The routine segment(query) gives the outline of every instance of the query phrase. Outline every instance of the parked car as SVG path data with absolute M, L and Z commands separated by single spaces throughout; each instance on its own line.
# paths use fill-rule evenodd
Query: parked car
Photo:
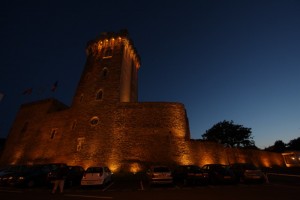
M 25 170 L 30 166 L 27 165 L 13 165 L 9 166 L 4 169 L 0 172 L 0 186 L 7 186 L 8 184 L 9 179 L 11 179 L 13 174 L 24 171 Z
M 47 181 L 49 186 L 51 186 L 54 179 L 55 180 L 56 178 L 58 167 L 62 165 L 68 169 L 65 181 L 65 187 L 70 187 L 76 185 L 80 185 L 84 172 L 84 168 L 81 166 L 68 166 L 67 164 L 63 163 L 51 163 L 47 165 L 50 166 L 50 170 L 47 176 Z
M 208 173 L 204 172 L 199 166 L 193 165 L 178 165 L 180 166 L 176 166 L 172 173 L 173 179 L 174 182 L 179 183 L 184 185 L 195 184 L 204 184 L 208 183 Z
M 67 167 L 67 164 L 65 163 L 48 163 L 47 166 L 49 166 L 50 170 L 47 175 L 47 184 L 48 186 L 52 186 L 52 184 L 53 180 L 55 180 L 58 168 L 62 165 L 65 165 L 63 166 Z
M 213 184 L 224 183 L 234 183 L 236 182 L 236 178 L 232 170 L 229 165 L 217 164 L 207 164 L 203 166 L 202 169 L 204 172 L 208 173 L 209 181 L 209 183 Z
M 155 184 L 172 184 L 173 182 L 172 172 L 170 168 L 166 166 L 151 166 L 147 171 L 147 175 L 150 185 Z
M 0 173 L 0 177 L 10 171 L 17 166 L 13 165 L 7 165 L 9 166 L 5 166 L 1 168 Z
M 15 173 L 10 174 L 7 184 L 11 186 L 20 186 L 27 187 L 42 186 L 46 185 L 47 181 L 47 174 L 49 173 L 50 169 L 48 165 L 33 165 L 23 170 L 14 172 Z
M 106 166 L 91 166 L 93 167 L 88 167 L 86 171 L 85 171 L 81 180 L 81 184 L 82 186 L 99 185 L 104 185 L 112 181 L 112 174 L 110 169 Z
M 84 168 L 81 166 L 68 166 L 68 172 L 67 177 L 65 183 L 65 184 L 68 188 L 68 186 L 80 185 L 81 183 L 82 178 L 84 173 Z
M 244 183 L 245 182 L 258 182 L 262 183 L 265 182 L 265 176 L 261 169 L 260 169 L 253 164 L 251 163 L 235 163 L 230 165 L 234 173 L 237 178 L 237 181 L 240 182 Z

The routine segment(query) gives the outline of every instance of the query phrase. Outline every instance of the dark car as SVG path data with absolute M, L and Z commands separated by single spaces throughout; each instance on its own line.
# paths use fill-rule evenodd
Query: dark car
M 66 187 L 70 187 L 76 185 L 80 185 L 80 183 L 84 173 L 84 168 L 81 166 L 68 166 L 67 164 L 63 163 L 54 163 L 50 164 L 47 165 L 49 165 L 51 169 L 48 174 L 47 177 L 48 185 L 51 186 L 53 181 L 54 180 L 55 180 L 58 168 L 62 165 L 66 167 L 68 169 L 65 181 L 65 185 Z
M 228 183 L 232 183 L 231 184 L 236 182 L 236 178 L 232 170 L 229 165 L 219 164 L 206 164 L 201 168 L 204 172 L 208 173 L 209 178 L 209 182 L 212 184 Z
M 230 165 L 234 173 L 237 178 L 237 182 L 238 181 L 242 183 L 251 182 L 257 182 L 261 183 L 265 182 L 265 176 L 261 169 L 260 169 L 253 164 L 251 163 L 235 163 Z
M 27 165 L 12 165 L 10 166 L 9 166 L 3 169 L 2 170 L 0 173 L 0 186 L 7 186 L 10 179 L 12 179 L 12 175 L 16 173 L 18 173 L 28 169 L 28 167 L 31 167 Z
M 53 180 L 55 180 L 57 173 L 58 168 L 62 165 L 65 165 L 63 166 L 67 167 L 67 164 L 65 163 L 48 163 L 50 164 L 46 164 L 49 166 L 50 170 L 47 175 L 47 183 L 50 187 L 52 184 Z
M 196 184 L 204 184 L 208 183 L 208 173 L 204 172 L 199 166 L 193 165 L 178 165 L 180 166 L 176 166 L 172 173 L 174 182 L 177 183 L 185 185 Z
M 49 173 L 50 169 L 48 165 L 32 165 L 23 170 L 14 172 L 15 173 L 10 174 L 10 176 L 7 182 L 8 185 L 12 186 L 31 187 L 38 186 L 42 186 L 46 185 L 47 181 L 47 174 Z
M 68 187 L 76 185 L 80 185 L 82 177 L 83 177 L 85 171 L 83 167 L 81 166 L 68 166 L 68 172 L 67 177 L 65 183 L 66 186 Z

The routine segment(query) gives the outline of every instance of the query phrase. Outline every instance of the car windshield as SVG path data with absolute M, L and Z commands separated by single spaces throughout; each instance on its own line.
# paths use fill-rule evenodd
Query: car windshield
M 202 172 L 201 168 L 197 166 L 187 166 L 187 170 L 190 172 Z
M 245 164 L 244 167 L 244 169 L 249 170 L 257 170 L 258 169 L 255 165 L 249 164 Z
M 103 169 L 102 167 L 91 167 L 93 168 L 89 168 L 85 171 L 88 173 L 100 173 L 104 170 Z
M 153 170 L 153 172 L 170 172 L 170 169 L 167 167 L 155 167 Z

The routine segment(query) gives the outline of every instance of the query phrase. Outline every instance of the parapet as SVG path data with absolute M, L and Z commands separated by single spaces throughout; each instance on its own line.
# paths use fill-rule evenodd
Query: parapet
M 21 105 L 21 109 L 19 110 L 25 110 L 29 109 L 32 111 L 36 110 L 43 111 L 47 112 L 47 113 L 59 111 L 68 109 L 69 107 L 63 103 L 53 98 L 47 98 L 49 99 L 45 99 L 32 102 L 24 104 Z
M 102 54 L 100 53 L 104 54 L 106 53 L 101 51 L 106 48 L 106 51 L 111 50 L 112 50 L 117 46 L 121 44 L 123 44 L 128 50 L 132 58 L 135 60 L 136 66 L 138 69 L 140 66 L 141 60 L 135 47 L 132 40 L 129 37 L 128 31 L 126 30 L 121 30 L 118 32 L 102 32 L 99 37 L 95 39 L 88 42 L 86 48 L 86 52 L 87 56 L 92 55 L 96 56 Z

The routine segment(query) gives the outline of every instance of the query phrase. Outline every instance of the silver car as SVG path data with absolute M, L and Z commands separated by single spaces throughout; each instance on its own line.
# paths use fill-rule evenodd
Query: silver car
M 152 166 L 148 169 L 147 174 L 147 175 L 150 185 L 155 184 L 171 184 L 173 183 L 173 179 L 171 170 L 169 167 L 165 166 Z
M 85 171 L 83 176 L 81 180 L 81 184 L 82 186 L 97 185 L 104 185 L 112 181 L 112 174 L 110 169 L 106 166 L 95 166 L 91 167 L 90 167 Z
M 231 164 L 230 166 L 234 173 L 238 181 L 242 183 L 245 182 L 261 182 L 261 183 L 265 182 L 265 174 L 257 167 L 254 164 L 250 163 L 233 163 L 235 164 Z

